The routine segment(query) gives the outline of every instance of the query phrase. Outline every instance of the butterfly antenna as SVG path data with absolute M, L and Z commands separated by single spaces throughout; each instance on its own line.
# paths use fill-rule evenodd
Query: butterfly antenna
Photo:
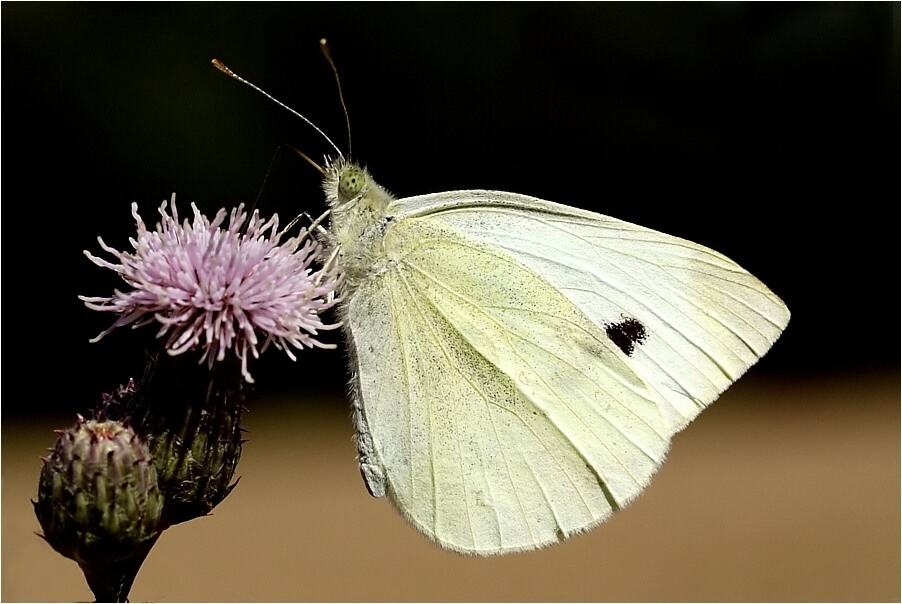
M 344 160 L 344 156 L 339 149 L 327 135 L 307 118 L 301 114 L 269 94 L 259 87 L 238 75 L 217 59 L 212 59 L 213 66 L 223 73 L 255 90 L 301 119 L 309 125 L 329 143 L 340 157 Z
M 351 149 L 351 130 L 349 116 L 343 94 L 338 71 L 336 66 L 332 58 L 328 43 L 324 37 L 320 41 L 320 48 L 333 72 L 336 82 L 340 103 L 345 117 L 348 141 L 348 156 L 352 156 Z

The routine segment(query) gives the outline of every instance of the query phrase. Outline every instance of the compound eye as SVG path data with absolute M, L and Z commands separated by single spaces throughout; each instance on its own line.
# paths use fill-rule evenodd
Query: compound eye
M 366 176 L 362 169 L 355 167 L 348 167 L 342 173 L 339 180 L 339 192 L 346 200 L 350 200 L 357 196 L 361 191 L 366 183 Z

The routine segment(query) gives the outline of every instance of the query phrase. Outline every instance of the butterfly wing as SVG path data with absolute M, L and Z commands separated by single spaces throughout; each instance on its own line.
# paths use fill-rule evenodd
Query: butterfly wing
M 640 377 L 677 411 L 680 417 L 673 431 L 683 427 L 768 351 L 787 325 L 791 314 L 785 304 L 760 281 L 726 256 L 693 242 L 602 215 L 522 195 L 492 191 L 461 191 L 401 199 L 398 220 L 423 216 L 504 251 L 565 294 L 592 322 L 613 335 L 632 320 L 641 325 L 646 336 L 643 343 L 633 346 L 629 356 Z
M 763 285 L 727 259 L 698 245 L 593 214 L 506 193 L 465 191 L 400 200 L 383 241 L 387 260 L 384 271 L 361 284 L 345 305 L 345 322 L 356 358 L 356 417 L 362 470 L 372 493 L 385 493 L 417 528 L 444 547 L 465 553 L 492 554 L 535 548 L 552 543 L 598 524 L 641 492 L 663 460 L 672 435 L 769 348 L 788 318 L 785 308 Z M 685 276 L 704 267 L 699 286 Z

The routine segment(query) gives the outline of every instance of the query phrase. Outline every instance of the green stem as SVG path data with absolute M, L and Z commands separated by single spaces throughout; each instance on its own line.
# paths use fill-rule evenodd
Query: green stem
M 87 582 L 94 595 L 96 602 L 128 602 L 128 595 L 138 572 L 143 563 L 159 536 L 159 534 L 146 542 L 130 557 L 106 564 L 98 565 L 89 565 L 80 562 L 79 565 L 83 572 Z

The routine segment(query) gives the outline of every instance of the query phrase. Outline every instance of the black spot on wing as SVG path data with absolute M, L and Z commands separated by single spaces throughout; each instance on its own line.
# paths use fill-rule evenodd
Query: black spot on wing
M 640 345 L 644 343 L 648 336 L 647 331 L 643 324 L 635 318 L 623 317 L 623 320 L 617 323 L 610 323 L 605 326 L 607 336 L 612 342 L 620 348 L 622 352 L 628 356 L 632 356 L 636 345 Z

